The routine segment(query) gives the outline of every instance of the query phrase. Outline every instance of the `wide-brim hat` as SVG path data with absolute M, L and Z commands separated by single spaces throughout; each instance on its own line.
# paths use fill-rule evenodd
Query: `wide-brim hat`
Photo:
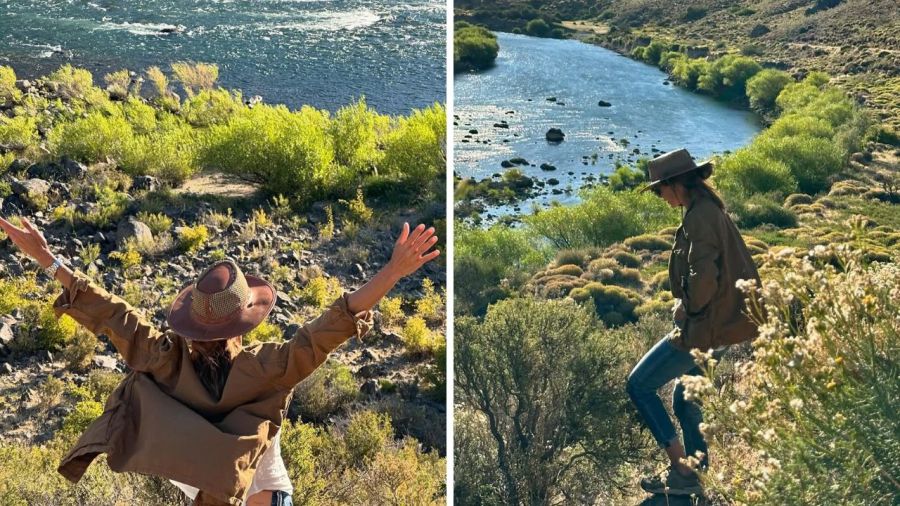
M 712 160 L 707 160 L 697 165 L 687 150 L 682 148 L 677 150 L 666 153 L 651 160 L 648 164 L 648 168 L 650 183 L 641 188 L 639 192 L 645 191 L 658 185 L 667 180 L 685 173 L 712 166 Z
M 272 285 L 261 278 L 251 275 L 244 275 L 233 259 L 228 258 L 208 266 L 201 274 L 195 282 L 184 287 L 176 297 L 167 314 L 167 322 L 170 328 L 183 337 L 200 341 L 208 341 L 225 339 L 245 334 L 264 321 L 275 305 L 276 293 Z

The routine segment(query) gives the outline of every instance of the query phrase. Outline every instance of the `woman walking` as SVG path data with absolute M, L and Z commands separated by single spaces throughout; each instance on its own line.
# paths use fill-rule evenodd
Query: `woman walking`
M 231 258 L 212 264 L 178 294 L 167 314 L 168 329 L 159 330 L 147 323 L 124 299 L 111 294 L 52 254 L 42 234 L 25 219 L 21 230 L 0 217 L 0 226 L 17 246 L 63 284 L 63 291 L 52 304 L 58 317 L 66 313 L 95 334 L 106 334 L 132 370 L 108 398 L 103 414 L 91 423 L 61 462 L 57 471 L 76 484 L 97 455 L 105 453 L 112 471 L 151 474 L 168 478 L 194 499 L 193 505 L 289 506 L 292 488 L 279 451 L 279 435 L 294 386 L 314 371 L 332 350 L 354 335 L 361 340 L 372 325 L 372 309 L 397 282 L 440 254 L 431 249 L 437 240 L 433 229 L 420 224 L 412 232 L 405 223 L 388 264 L 359 289 L 340 295 L 322 315 L 298 329 L 289 340 L 242 346 L 242 337 L 265 320 L 275 304 L 276 291 L 268 281 L 243 273 Z
M 627 383 L 628 394 L 657 442 L 670 459 L 671 466 L 665 479 L 657 476 L 642 479 L 641 487 L 648 492 L 678 495 L 703 494 L 698 475 L 684 459 L 688 456 L 698 457 L 700 469 L 706 469 L 708 463 L 707 446 L 699 428 L 702 418 L 700 406 L 684 398 L 684 388 L 678 381 L 673 392 L 673 410 L 682 430 L 682 444 L 657 392 L 665 384 L 683 375 L 700 375 L 703 371 L 695 364 L 690 349 L 713 350 L 713 357 L 719 358 L 728 346 L 752 339 L 757 334 L 757 327 L 747 314 L 743 294 L 734 286 L 738 279 L 760 279 L 756 267 L 738 229 L 725 212 L 722 199 L 706 181 L 714 168 L 709 160 L 697 166 L 686 149 L 680 149 L 655 158 L 649 164 L 650 183 L 640 191 L 651 190 L 673 207 L 682 207 L 683 219 L 676 233 L 668 270 L 672 293 L 678 299 L 673 310 L 676 327 L 648 351 L 630 373 Z

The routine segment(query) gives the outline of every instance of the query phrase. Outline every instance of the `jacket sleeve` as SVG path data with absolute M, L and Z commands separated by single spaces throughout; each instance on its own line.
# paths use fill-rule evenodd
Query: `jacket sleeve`
M 263 363 L 268 363 L 275 367 L 274 383 L 281 388 L 290 389 L 308 376 L 325 361 L 329 353 L 354 335 L 360 340 L 372 328 L 374 313 L 370 310 L 354 314 L 350 312 L 348 305 L 348 293 L 344 292 L 325 312 L 310 322 L 302 326 L 287 342 L 262 350 L 258 356 Z
M 75 270 L 73 273 L 72 288 L 64 287 L 63 292 L 54 300 L 53 309 L 58 319 L 65 313 L 95 334 L 107 335 L 128 366 L 137 371 L 148 372 L 159 356 L 161 346 L 168 350 L 171 344 L 162 339 L 163 334 L 152 326 L 125 300 L 108 292 L 80 271 Z
M 721 248 L 715 226 L 709 219 L 709 215 L 694 215 L 691 220 L 686 218 L 684 222 L 686 237 L 689 242 L 687 257 L 689 271 L 687 281 L 687 289 L 685 295 L 685 308 L 688 316 L 695 316 L 702 312 L 715 295 L 717 291 L 719 282 L 719 271 L 718 262 L 721 252 Z

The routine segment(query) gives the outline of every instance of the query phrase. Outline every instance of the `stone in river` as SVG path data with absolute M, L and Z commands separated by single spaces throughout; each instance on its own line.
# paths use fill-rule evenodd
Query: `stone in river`
M 561 129 L 555 128 L 550 128 L 546 134 L 546 140 L 550 142 L 563 142 L 565 135 Z
M 612 104 L 609 102 L 603 100 L 599 100 L 601 101 L 598 101 L 598 106 L 603 107 L 611 107 Z

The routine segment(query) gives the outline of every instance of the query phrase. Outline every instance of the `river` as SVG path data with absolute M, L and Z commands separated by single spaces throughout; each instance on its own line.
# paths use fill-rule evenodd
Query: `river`
M 171 62 L 185 60 L 219 64 L 221 86 L 241 89 L 246 97 L 260 94 L 267 103 L 283 103 L 294 109 L 306 104 L 332 111 L 364 95 L 370 105 L 382 113 L 401 114 L 445 100 L 445 47 L 446 41 L 445 2 L 438 0 L 195 0 L 148 0 L 134 3 L 121 0 L 64 1 L 55 0 L 0 0 L 0 65 L 11 65 L 20 78 L 32 78 L 51 72 L 66 62 L 92 71 L 98 84 L 105 73 L 124 68 L 140 72 L 154 65 L 168 72 Z
M 633 165 L 639 157 L 650 157 L 685 146 L 698 161 L 745 145 L 763 128 L 756 115 L 665 82 L 668 76 L 656 67 L 633 60 L 608 49 L 574 40 L 547 39 L 506 33 L 497 33 L 500 50 L 494 67 L 484 72 L 458 75 L 454 78 L 455 150 L 455 171 L 458 176 L 480 179 L 505 171 L 500 162 L 516 157 L 524 158 L 530 165 L 519 167 L 524 173 L 546 180 L 556 178 L 560 184 L 546 187 L 542 194 L 532 200 L 544 206 L 554 200 L 567 205 L 578 201 L 577 189 L 592 177 L 612 173 L 616 159 Z M 524 202 L 519 205 L 491 207 L 489 211 L 493 216 L 530 212 L 531 202 Z M 544 136 L 549 128 L 560 128 L 566 139 L 558 144 L 549 143 Z M 541 170 L 541 163 L 557 167 L 554 171 Z M 609 102 L 609 107 L 598 106 L 600 101 Z

